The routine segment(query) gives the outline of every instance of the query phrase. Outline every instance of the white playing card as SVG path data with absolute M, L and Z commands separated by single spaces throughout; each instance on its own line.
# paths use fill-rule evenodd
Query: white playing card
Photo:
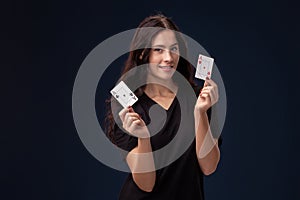
M 203 55 L 199 54 L 198 62 L 197 63 L 197 67 L 195 75 L 195 77 L 204 80 L 206 80 L 206 77 L 211 78 L 212 69 L 213 67 L 214 59 Z
M 131 106 L 139 99 L 136 96 L 122 80 L 121 82 L 114 87 L 110 92 L 121 105 L 125 108 L 129 107 L 127 106 Z

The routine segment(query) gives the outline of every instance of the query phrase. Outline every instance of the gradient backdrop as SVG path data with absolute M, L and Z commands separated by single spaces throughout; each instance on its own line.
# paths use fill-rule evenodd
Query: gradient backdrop
M 1 8 L 1 25 L 1 66 L 3 78 L 3 113 L 1 140 L 1 186 L 0 199 L 58 200 L 62 199 L 85 200 L 111 200 L 116 199 L 126 174 L 109 168 L 98 161 L 85 149 L 78 136 L 72 119 L 72 89 L 77 71 L 85 58 L 92 49 L 107 38 L 123 31 L 137 27 L 143 18 L 158 11 L 172 17 L 183 32 L 196 40 L 214 57 L 223 78 L 227 93 L 228 109 L 223 135 L 222 157 L 218 170 L 212 175 L 205 178 L 206 200 L 264 200 L 300 199 L 299 150 L 299 118 L 296 111 L 299 73 L 299 19 L 299 6 L 293 1 L 238 1 L 234 2 L 222 1 L 119 1 L 54 1 L 12 1 Z M 115 81 L 121 70 L 122 58 L 109 68 L 102 79 L 103 83 Z M 99 119 L 102 120 L 103 105 L 98 103 Z M 106 98 L 98 95 L 99 103 Z

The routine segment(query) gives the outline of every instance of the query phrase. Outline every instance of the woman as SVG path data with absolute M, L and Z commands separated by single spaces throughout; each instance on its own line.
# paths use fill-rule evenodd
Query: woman
M 179 33 L 179 29 L 171 19 L 160 14 L 145 18 L 140 24 L 138 28 L 153 27 L 157 27 L 157 29 L 137 29 L 134 37 L 132 41 L 131 50 L 123 71 L 123 75 L 139 66 L 143 65 L 147 65 L 146 76 L 146 84 L 138 88 L 135 92 L 139 99 L 132 107 L 124 108 L 118 113 L 121 127 L 117 125 L 113 119 L 113 115 L 110 111 L 107 118 L 109 123 L 108 134 L 111 140 L 119 147 L 129 152 L 126 156 L 126 161 L 131 171 L 126 180 L 119 195 L 119 199 L 204 199 L 203 184 L 203 175 L 208 175 L 212 173 L 216 170 L 220 157 L 220 152 L 218 146 L 218 142 L 212 135 L 210 131 L 208 115 L 207 114 L 212 105 L 218 101 L 218 88 L 214 81 L 207 79 L 201 91 L 193 82 L 194 68 L 184 57 L 186 57 L 186 46 L 183 39 Z M 186 119 L 181 119 L 180 103 L 176 97 L 180 92 L 185 93 L 181 90 L 181 86 L 176 80 L 175 71 L 180 73 L 194 89 L 198 97 L 190 111 L 193 120 L 187 120 L 191 128 L 184 134 L 193 134 L 195 137 L 191 144 L 178 159 L 168 165 L 158 169 L 156 168 L 157 162 L 153 152 L 167 145 L 175 136 L 181 121 Z M 147 125 L 151 123 L 149 111 L 153 105 L 157 105 L 167 113 L 164 125 L 157 133 L 151 133 Z M 140 74 L 136 74 L 135 78 L 141 78 Z

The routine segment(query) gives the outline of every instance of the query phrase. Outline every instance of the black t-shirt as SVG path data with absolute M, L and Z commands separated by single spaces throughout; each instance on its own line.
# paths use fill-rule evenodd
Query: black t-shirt
M 199 200 L 204 199 L 203 184 L 203 174 L 198 163 L 196 152 L 195 138 L 193 138 L 180 157 L 170 164 L 166 166 L 156 170 L 156 181 L 153 190 L 149 192 L 144 191 L 139 188 L 134 181 L 131 172 L 127 177 L 120 192 L 119 197 L 120 200 L 167 200 L 179 200 L 186 199 L 191 200 L 195 199 Z M 151 142 L 152 150 L 155 151 L 162 148 L 173 140 L 179 128 L 181 120 L 189 120 L 188 124 L 190 128 L 183 133 L 194 137 L 195 132 L 194 131 L 193 110 L 189 110 L 185 111 L 190 114 L 191 119 L 182 119 L 182 112 L 178 98 L 176 97 L 173 101 L 170 107 L 166 110 L 161 107 L 167 114 L 164 124 L 160 131 L 151 137 Z M 137 138 L 124 132 L 115 124 L 114 131 L 114 139 L 117 146 L 129 152 L 130 151 L 137 146 Z M 154 105 L 159 105 L 144 93 L 139 98 L 139 100 L 133 106 L 134 111 L 140 114 L 147 125 L 151 123 L 151 120 L 149 116 L 149 109 Z M 161 155 L 159 159 L 168 159 L 169 155 Z M 200 88 L 194 88 L 196 95 L 198 95 Z M 189 106 L 190 109 L 194 108 L 194 104 Z M 176 148 L 171 151 L 176 153 Z M 185 92 L 179 90 L 177 92 Z M 155 162 L 156 164 L 156 158 L 154 158 Z

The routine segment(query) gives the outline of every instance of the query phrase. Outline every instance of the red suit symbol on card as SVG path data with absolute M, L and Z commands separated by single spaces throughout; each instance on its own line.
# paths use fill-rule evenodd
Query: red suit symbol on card
M 200 56 L 198 62 L 200 65 L 202 62 L 202 56 Z

